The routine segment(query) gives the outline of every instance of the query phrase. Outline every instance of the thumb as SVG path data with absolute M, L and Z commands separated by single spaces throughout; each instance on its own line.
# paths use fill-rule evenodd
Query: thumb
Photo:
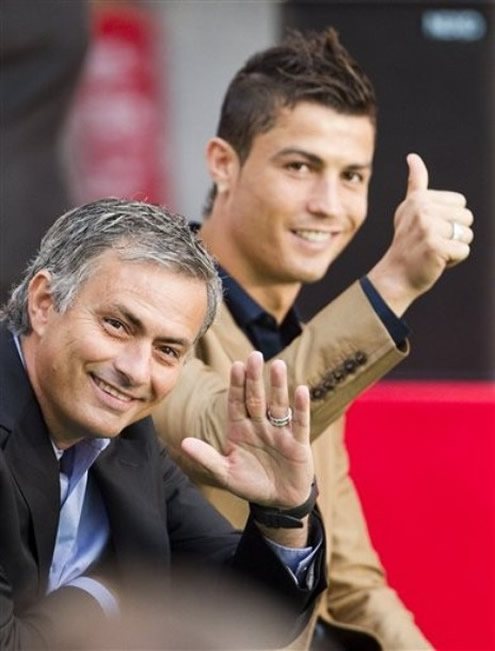
M 422 159 L 418 154 L 411 153 L 406 157 L 409 169 L 408 183 L 406 196 L 412 192 L 418 190 L 428 190 L 428 171 Z

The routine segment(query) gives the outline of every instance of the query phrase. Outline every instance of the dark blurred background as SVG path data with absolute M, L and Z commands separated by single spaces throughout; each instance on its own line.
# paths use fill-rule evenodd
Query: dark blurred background
M 415 303 L 405 317 L 413 332 L 413 354 L 388 377 L 412 379 L 493 379 L 495 375 L 495 75 L 494 3 L 424 2 L 389 1 L 306 2 L 300 0 L 284 4 L 283 21 L 286 26 L 315 29 L 330 23 L 337 28 L 345 45 L 361 64 L 375 84 L 379 105 L 377 146 L 367 221 L 347 251 L 332 266 L 324 280 L 303 290 L 299 303 L 302 312 L 307 318 L 328 302 L 328 296 L 340 292 L 357 276 L 366 272 L 380 256 L 392 236 L 392 214 L 405 193 L 407 175 L 406 154 L 413 150 L 422 156 L 430 170 L 430 188 L 455 190 L 464 193 L 475 216 L 475 238 L 469 260 L 445 274 L 433 290 Z

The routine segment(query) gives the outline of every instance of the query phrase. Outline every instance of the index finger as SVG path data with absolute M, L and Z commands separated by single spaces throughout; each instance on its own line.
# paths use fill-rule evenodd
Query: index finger
M 465 196 L 461 193 L 454 191 L 442 190 L 428 189 L 428 197 L 436 203 L 446 205 L 460 207 L 466 206 L 467 201 Z

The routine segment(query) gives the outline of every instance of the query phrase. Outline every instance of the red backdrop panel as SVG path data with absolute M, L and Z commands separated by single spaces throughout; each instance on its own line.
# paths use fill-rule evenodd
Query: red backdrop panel
M 374 543 L 388 572 L 389 580 L 416 615 L 418 623 L 440 651 L 487 651 L 495 648 L 495 383 L 467 383 L 381 382 L 363 395 L 349 410 L 347 439 L 351 457 L 351 470 L 363 503 Z

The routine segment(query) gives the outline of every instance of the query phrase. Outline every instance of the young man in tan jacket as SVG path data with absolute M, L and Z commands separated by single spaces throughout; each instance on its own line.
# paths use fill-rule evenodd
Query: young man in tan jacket
M 254 55 L 234 77 L 224 99 L 217 134 L 207 145 L 207 160 L 213 184 L 200 233 L 205 244 L 218 261 L 224 281 L 225 296 L 223 309 L 215 324 L 196 346 L 196 358 L 186 365 L 178 387 L 154 415 L 158 430 L 180 463 L 202 487 L 212 502 L 238 527 L 245 523 L 249 506 L 215 487 L 207 471 L 188 462 L 180 447 L 183 436 L 197 436 L 223 450 L 228 372 L 233 360 L 244 359 L 254 348 L 262 351 L 266 359 L 277 356 L 287 361 L 290 387 L 306 382 L 311 389 L 311 428 L 321 511 L 328 537 L 328 588 L 311 623 L 293 648 L 332 649 L 426 649 L 432 647 L 414 623 L 413 617 L 390 586 L 370 541 L 359 500 L 349 474 L 342 413 L 354 397 L 401 361 L 408 352 L 408 329 L 400 318 L 414 300 L 432 287 L 447 267 L 468 257 L 473 217 L 462 194 L 428 189 L 428 169 L 417 154 L 408 155 L 409 178 L 405 196 L 394 215 L 394 239 L 384 256 L 370 271 L 304 326 L 300 324 L 293 305 L 303 284 L 319 280 L 357 232 L 366 217 L 376 131 L 376 106 L 373 88 L 365 74 L 339 42 L 336 33 L 330 28 L 318 34 L 293 34 L 280 45 Z

